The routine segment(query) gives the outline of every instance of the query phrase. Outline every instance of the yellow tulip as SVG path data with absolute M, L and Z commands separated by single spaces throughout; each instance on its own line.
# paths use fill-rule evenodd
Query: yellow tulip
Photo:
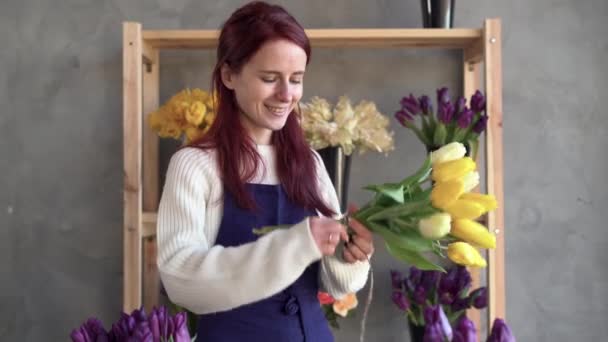
M 455 242 L 450 244 L 449 243 L 447 252 L 448 258 L 457 264 L 465 266 L 482 267 L 482 268 L 487 266 L 485 259 L 481 255 L 476 248 L 465 242 Z
M 430 239 L 438 239 L 446 235 L 450 232 L 451 224 L 451 218 L 449 214 L 445 213 L 437 213 L 424 218 L 419 221 L 418 226 L 420 232 L 423 237 Z
M 433 166 L 438 164 L 455 160 L 459 159 L 465 156 L 466 152 L 466 149 L 462 143 L 457 142 L 453 142 L 443 146 L 437 150 L 431 153 L 431 161 Z
M 483 248 L 496 248 L 496 237 L 483 225 L 475 221 L 468 219 L 455 219 L 452 223 L 450 234 L 462 240 Z
M 431 201 L 433 206 L 437 208 L 443 209 L 449 206 L 454 202 L 464 193 L 463 181 L 456 179 L 445 182 L 441 182 L 435 183 L 431 192 Z
M 447 162 L 436 164 L 438 165 L 433 166 L 432 175 L 432 180 L 439 182 L 444 182 L 453 179 L 458 179 L 462 178 L 470 172 L 475 170 L 476 164 L 471 157 L 464 157 L 463 158 Z
M 461 197 L 461 199 L 471 200 L 483 205 L 487 212 L 495 209 L 498 207 L 497 203 L 496 198 L 492 195 L 477 193 L 464 193 Z
M 461 198 L 460 198 L 444 209 L 448 213 L 455 219 L 475 219 L 487 212 L 486 208 L 481 204 L 476 201 L 467 199 L 463 199 L 461 195 Z

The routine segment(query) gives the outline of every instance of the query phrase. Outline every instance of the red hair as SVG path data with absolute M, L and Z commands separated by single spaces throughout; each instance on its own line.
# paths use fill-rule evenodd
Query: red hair
M 260 156 L 256 150 L 254 142 L 240 122 L 240 111 L 234 92 L 224 85 L 221 78 L 222 65 L 227 65 L 234 73 L 239 73 L 243 67 L 266 42 L 282 39 L 289 41 L 299 46 L 306 52 L 308 65 L 311 52 L 310 44 L 303 28 L 286 10 L 279 6 L 256 1 L 237 9 L 224 24 L 221 31 L 217 51 L 217 61 L 212 76 L 212 91 L 217 95 L 216 109 L 218 114 L 208 132 L 200 139 L 193 142 L 190 146 L 205 149 L 216 149 L 220 174 L 226 190 L 232 193 L 241 207 L 253 210 L 256 206 L 250 194 L 246 191 L 245 184 L 252 179 L 260 165 Z M 324 215 L 329 216 L 336 213 L 322 200 L 319 194 L 315 156 L 306 141 L 299 122 L 299 113 L 295 110 L 289 114 L 284 127 L 280 130 L 273 132 L 272 141 L 277 153 L 277 170 L 280 181 L 290 200 L 312 210 L 317 209 Z

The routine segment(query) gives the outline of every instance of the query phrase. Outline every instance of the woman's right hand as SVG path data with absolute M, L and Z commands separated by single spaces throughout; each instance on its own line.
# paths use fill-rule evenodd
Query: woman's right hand
M 346 227 L 337 221 L 326 217 L 310 217 L 309 221 L 311 233 L 315 241 L 318 248 L 321 252 L 323 256 L 333 255 L 337 245 L 341 239 L 348 243 L 348 235 L 346 231 Z

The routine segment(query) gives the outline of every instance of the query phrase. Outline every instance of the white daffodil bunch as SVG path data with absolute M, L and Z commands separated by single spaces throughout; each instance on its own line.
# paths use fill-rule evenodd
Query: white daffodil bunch
M 330 103 L 325 99 L 315 96 L 307 103 L 301 103 L 301 123 L 308 141 L 312 148 L 318 150 L 328 147 L 341 146 L 345 155 L 351 155 L 354 150 L 358 149 L 360 154 L 368 150 L 372 150 L 377 152 L 386 153 L 394 149 L 393 132 L 388 132 L 389 119 L 380 112 L 372 101 L 362 101 L 353 108 L 349 98 L 342 95 L 333 109 Z

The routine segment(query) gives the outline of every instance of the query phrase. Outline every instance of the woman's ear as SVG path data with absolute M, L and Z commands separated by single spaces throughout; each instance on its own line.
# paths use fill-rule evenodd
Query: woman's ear
M 229 89 L 234 90 L 234 75 L 230 67 L 226 64 L 224 64 L 221 68 L 221 79 L 223 84 Z

